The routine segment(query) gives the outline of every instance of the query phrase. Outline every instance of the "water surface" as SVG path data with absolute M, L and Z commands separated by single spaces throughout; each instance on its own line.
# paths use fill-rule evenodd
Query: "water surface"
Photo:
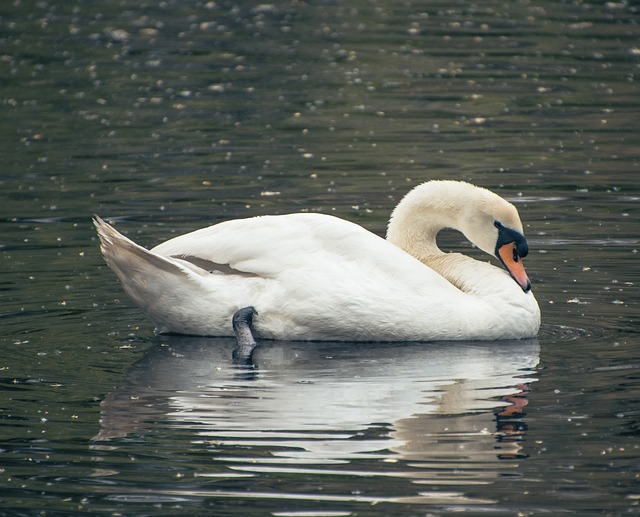
M 247 4 L 167 1 L 157 5 L 27 2 L 0 7 L 1 143 L 0 288 L 2 292 L 0 385 L 0 515 L 277 515 L 281 516 L 505 514 L 625 515 L 638 513 L 640 401 L 638 221 L 640 131 L 638 13 L 634 3 L 558 2 L 392 2 Z M 532 252 L 525 263 L 544 317 L 539 337 L 532 341 L 452 344 L 260 343 L 252 368 L 232 364 L 230 339 L 155 336 L 151 324 L 133 307 L 100 257 L 90 218 L 93 213 L 116 220 L 119 229 L 145 246 L 229 218 L 296 211 L 332 212 L 383 235 L 390 209 L 413 185 L 435 178 L 463 179 L 490 188 L 518 205 Z M 476 254 L 457 233 L 444 234 L 442 248 Z

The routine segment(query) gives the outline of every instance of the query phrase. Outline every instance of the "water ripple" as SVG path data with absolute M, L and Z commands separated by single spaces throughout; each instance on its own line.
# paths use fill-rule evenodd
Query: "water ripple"
M 590 328 L 584 328 L 555 324 L 542 324 L 539 334 L 539 338 L 561 341 L 573 341 L 593 336 L 593 334 L 602 331 L 596 327 Z

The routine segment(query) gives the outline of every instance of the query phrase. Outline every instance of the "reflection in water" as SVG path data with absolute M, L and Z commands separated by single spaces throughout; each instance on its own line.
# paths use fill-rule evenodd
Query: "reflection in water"
M 420 484 L 470 485 L 492 481 L 500 470 L 518 465 L 500 460 L 520 457 L 520 441 L 526 430 L 523 413 L 532 372 L 539 360 L 538 340 L 482 343 L 407 343 L 399 344 L 264 342 L 255 350 L 253 366 L 238 366 L 231 361 L 234 340 L 166 336 L 129 370 L 125 383 L 104 399 L 100 433 L 94 439 L 95 449 L 118 447 L 118 439 L 133 433 L 148 433 L 158 427 L 193 432 L 192 443 L 212 450 L 214 458 L 236 473 L 294 472 L 335 472 L 325 470 L 327 465 L 352 463 L 363 459 L 378 461 L 380 470 L 360 474 L 406 477 Z M 357 471 L 340 471 L 355 476 Z

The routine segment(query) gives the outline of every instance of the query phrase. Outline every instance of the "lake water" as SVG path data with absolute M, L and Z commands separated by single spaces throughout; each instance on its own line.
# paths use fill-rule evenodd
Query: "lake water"
M 640 18 L 635 2 L 543 1 L 487 2 L 303 2 L 245 3 L 166 0 L 157 4 L 62 2 L 14 2 L 0 7 L 1 205 L 0 515 L 264 515 L 306 517 L 409 515 L 623 515 L 640 513 L 640 272 L 638 250 L 640 246 Z M 254 369 L 231 362 L 232 339 L 160 336 L 129 301 L 100 256 L 90 217 L 95 213 L 118 222 L 118 228 L 145 246 L 221 220 L 270 213 L 317 211 L 341 216 L 383 235 L 390 209 L 413 185 L 434 178 L 464 179 L 492 189 L 518 205 L 532 251 L 525 261 L 544 320 L 538 340 L 512 342 L 383 344 L 266 342 L 256 350 Z M 443 248 L 474 253 L 457 233 L 443 235 Z

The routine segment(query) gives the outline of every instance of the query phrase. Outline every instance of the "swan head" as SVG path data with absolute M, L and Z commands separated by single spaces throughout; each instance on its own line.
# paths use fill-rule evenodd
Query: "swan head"
M 518 212 L 515 206 L 491 191 L 462 181 L 439 180 L 427 182 L 417 186 L 404 197 L 392 213 L 387 234 L 387 239 L 411 254 L 423 261 L 430 254 L 443 253 L 437 248 L 436 235 L 442 228 L 452 228 L 461 231 L 467 239 L 484 252 L 497 258 L 526 294 L 532 287 L 522 264 L 522 259 L 528 255 L 528 246 Z
M 531 284 L 522 263 L 522 259 L 528 255 L 528 244 L 523 232 L 523 228 L 519 215 L 515 206 L 491 191 L 478 187 L 472 186 L 475 194 L 467 199 L 467 203 L 459 215 L 460 229 L 467 238 L 479 248 L 488 254 L 496 257 L 526 294 L 531 288 Z
M 526 294 L 531 288 L 531 285 L 522 263 L 522 258 L 526 257 L 528 253 L 528 243 L 522 233 L 505 226 L 501 222 L 496 220 L 494 224 L 498 230 L 498 240 L 496 241 L 495 254 L 512 277 L 520 286 Z

